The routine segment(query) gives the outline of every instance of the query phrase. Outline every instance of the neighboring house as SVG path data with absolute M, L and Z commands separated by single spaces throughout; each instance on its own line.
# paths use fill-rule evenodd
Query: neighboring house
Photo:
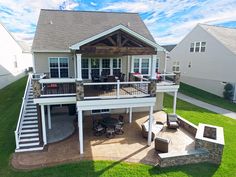
M 166 49 L 167 52 L 171 52 L 176 46 L 176 44 L 171 44 L 173 45 L 162 45 L 163 48 Z
M 25 71 L 30 67 L 32 67 L 32 56 L 29 48 L 25 43 L 21 41 L 17 41 L 1 22 L 0 25 L 0 39 L 1 37 L 0 44 L 1 48 L 0 49 L 0 89 L 4 87 L 14 81 L 25 75 Z
M 185 83 L 222 97 L 223 95 L 224 87 L 226 83 L 232 83 L 234 86 L 236 82 L 236 68 L 235 70 L 236 62 L 236 29 L 202 24 L 198 24 L 174 49 L 170 53 L 170 59 L 167 63 L 168 67 L 168 71 L 173 71 L 180 70 L 181 74 L 181 82 Z M 234 96 L 234 100 L 236 100 L 236 93 Z
M 41 10 L 35 35 L 32 48 L 34 63 L 34 78 L 29 80 L 27 85 L 21 112 L 15 134 L 16 138 L 16 151 L 38 150 L 43 148 L 47 143 L 47 132 L 51 125 L 51 115 L 50 110 L 53 105 L 70 105 L 70 110 L 75 104 L 78 117 L 80 148 L 80 153 L 83 153 L 83 116 L 86 115 L 102 113 L 129 113 L 129 122 L 132 123 L 132 111 L 148 111 L 151 119 L 153 111 L 162 109 L 163 95 L 164 92 L 174 92 L 175 96 L 173 109 L 175 114 L 176 100 L 176 96 L 179 86 L 172 82 L 157 80 L 157 72 L 164 73 L 165 57 L 165 50 L 157 44 L 141 19 L 137 13 L 96 12 L 78 11 Z M 149 145 L 151 141 L 151 131 L 148 140 Z M 48 112 L 45 116 L 45 108 Z M 22 140 L 22 130 L 24 139 Z M 28 120 L 32 121 L 28 124 Z

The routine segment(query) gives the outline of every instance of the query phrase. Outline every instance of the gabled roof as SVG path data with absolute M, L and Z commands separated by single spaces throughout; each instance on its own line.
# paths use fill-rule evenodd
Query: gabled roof
M 149 31 L 140 17 L 137 13 L 105 12 L 74 11 L 50 10 L 41 10 L 36 31 L 33 43 L 32 50 L 35 51 L 67 51 L 71 46 L 101 33 L 115 27 L 115 26 L 122 25 L 137 33 L 147 39 L 155 43 L 156 43 Z
M 203 24 L 199 24 L 200 26 L 213 36 L 219 41 L 227 48 L 235 54 L 236 54 L 236 28 L 229 28 L 217 26 Z
M 162 45 L 163 48 L 167 50 L 165 51 L 168 51 L 169 52 L 175 48 L 176 44 L 171 44 L 173 45 Z
M 8 31 L 8 30 L 2 22 L 0 20 L 0 24 L 6 31 L 16 43 L 22 50 L 23 53 L 30 53 L 30 48 L 28 44 L 23 41 L 20 41 L 16 39 L 10 31 Z

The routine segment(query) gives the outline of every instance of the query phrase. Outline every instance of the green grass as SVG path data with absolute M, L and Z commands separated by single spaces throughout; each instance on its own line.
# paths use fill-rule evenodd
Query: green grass
M 181 82 L 179 91 L 184 94 L 197 99 L 213 105 L 219 106 L 219 107 L 230 110 L 236 112 L 236 104 L 233 103 L 228 100 L 205 91 L 189 85 L 182 83 Z
M 199 122 L 207 123 L 224 127 L 226 145 L 224 151 L 222 162 L 223 163 L 219 166 L 207 163 L 201 164 L 181 166 L 161 169 L 161 168 L 141 164 L 131 163 L 127 163 L 116 161 L 82 161 L 75 163 L 61 165 L 53 167 L 45 168 L 29 171 L 18 171 L 11 168 L 9 160 L 15 148 L 14 133 L 17 121 L 23 93 L 25 85 L 26 78 L 23 78 L 0 91 L 0 167 L 0 177 L 76 177 L 93 177 L 97 176 L 110 177 L 117 176 L 128 177 L 161 176 L 180 177 L 189 176 L 198 177 L 222 176 L 233 177 L 236 173 L 236 163 L 235 159 L 236 149 L 236 142 L 235 138 L 236 130 L 236 121 L 195 106 L 185 102 L 178 100 L 177 105 L 177 113 L 196 124 Z M 164 104 L 168 112 L 172 112 L 172 97 L 167 95 L 165 97 Z

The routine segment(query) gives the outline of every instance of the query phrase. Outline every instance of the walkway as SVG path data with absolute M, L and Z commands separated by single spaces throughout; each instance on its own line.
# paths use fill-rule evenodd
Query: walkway
M 188 102 L 192 104 L 206 109 L 211 111 L 225 116 L 236 120 L 236 112 L 233 112 L 229 110 L 221 108 L 217 106 L 212 105 L 202 101 L 200 101 L 196 99 L 183 94 L 178 92 L 178 93 L 177 97 L 182 100 Z

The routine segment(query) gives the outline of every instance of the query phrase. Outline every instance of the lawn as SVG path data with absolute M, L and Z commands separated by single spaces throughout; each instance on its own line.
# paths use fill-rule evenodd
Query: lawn
M 182 83 L 181 82 L 179 91 L 184 94 L 197 99 L 213 105 L 219 106 L 219 107 L 230 110 L 236 112 L 236 104 L 233 103 L 228 100 L 225 99 L 210 93 L 192 86 Z
M 0 91 L 0 167 L 0 177 L 41 177 L 39 176 L 47 177 L 73 177 L 78 176 L 85 177 L 102 176 L 106 177 L 119 176 L 125 177 L 126 176 L 132 177 L 161 176 L 181 177 L 188 176 L 200 177 L 221 176 L 233 177 L 236 173 L 236 162 L 235 158 L 236 150 L 236 142 L 235 138 L 236 130 L 236 121 L 195 106 L 183 101 L 178 100 L 177 105 L 177 113 L 194 123 L 202 122 L 222 126 L 224 127 L 226 144 L 223 157 L 222 164 L 218 166 L 206 163 L 203 164 L 189 165 L 161 169 L 161 168 L 140 164 L 111 161 L 85 161 L 69 164 L 61 165 L 54 167 L 45 168 L 29 171 L 18 171 L 13 169 L 9 164 L 9 160 L 15 148 L 14 133 L 18 117 L 22 97 L 24 90 L 26 78 L 23 78 Z M 167 111 L 171 111 L 172 103 L 172 97 L 167 95 L 166 94 L 164 102 Z

